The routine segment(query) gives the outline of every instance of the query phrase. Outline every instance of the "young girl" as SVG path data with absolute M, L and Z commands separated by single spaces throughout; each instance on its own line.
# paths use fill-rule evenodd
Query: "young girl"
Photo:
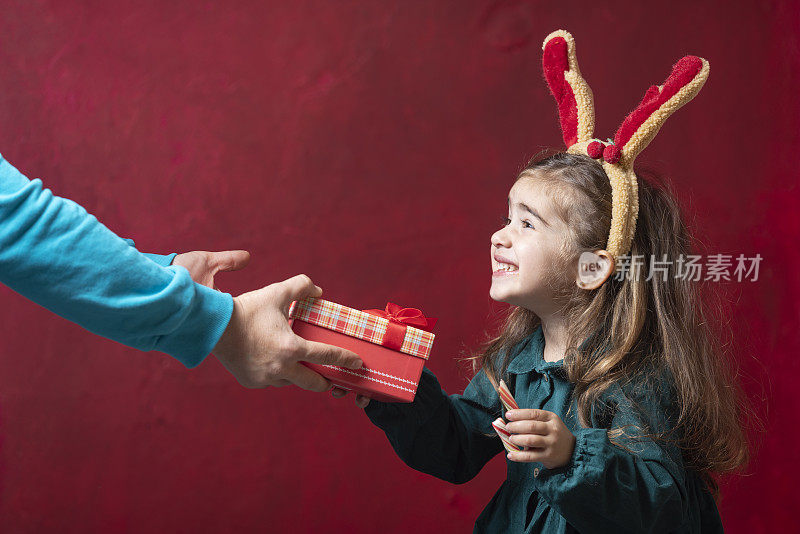
M 413 404 L 389 404 L 356 397 L 372 422 L 384 430 L 397 454 L 411 467 L 456 484 L 470 480 L 504 447 L 491 424 L 503 412 L 497 386 L 502 378 L 521 408 L 504 412 L 512 445 L 507 455 L 508 478 L 478 518 L 476 532 L 676 532 L 723 531 L 714 499 L 718 490 L 710 473 L 729 471 L 745 464 L 749 451 L 740 425 L 735 382 L 713 345 L 693 282 L 679 275 L 679 260 L 690 255 L 690 240 L 672 196 L 633 174 L 633 159 L 650 140 L 669 114 L 696 95 L 708 75 L 708 64 L 699 58 L 683 58 L 663 86 L 651 88 L 641 105 L 624 121 L 612 145 L 592 139 L 593 115 L 592 95 L 579 73 L 572 36 L 560 30 L 545 39 L 545 76 L 557 99 L 567 152 L 536 159 L 524 168 L 509 192 L 506 224 L 491 237 L 492 298 L 512 305 L 503 330 L 474 362 L 479 370 L 462 395 L 446 395 L 429 369 L 424 370 Z M 624 268 L 625 257 L 641 259 Z

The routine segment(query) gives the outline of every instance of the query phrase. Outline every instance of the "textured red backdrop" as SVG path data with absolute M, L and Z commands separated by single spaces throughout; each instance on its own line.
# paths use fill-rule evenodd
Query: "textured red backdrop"
M 798 372 L 798 230 L 797 151 L 800 123 L 797 6 L 772 2 L 582 2 L 569 8 L 552 2 L 424 1 L 172 2 L 3 2 L 0 8 L 0 152 L 30 177 L 41 177 L 55 193 L 76 200 L 122 236 L 133 237 L 145 252 L 249 248 L 254 260 L 246 271 L 221 277 L 220 286 L 236 294 L 304 271 L 333 299 L 356 308 L 380 307 L 389 299 L 440 318 L 431 366 L 451 393 L 462 390 L 469 376 L 456 357 L 479 341 L 490 313 L 487 241 L 505 213 L 505 197 L 516 170 L 538 147 L 560 145 L 554 105 L 540 74 L 540 41 L 561 26 L 576 35 L 583 73 L 594 88 L 598 109 L 598 135 L 609 136 L 651 83 L 660 83 L 677 57 L 694 52 L 712 63 L 711 79 L 697 99 L 671 120 L 641 160 L 676 183 L 691 222 L 711 252 L 764 256 L 758 282 L 720 284 L 731 309 L 735 356 L 768 427 L 749 476 L 728 481 L 721 508 L 729 532 L 780 532 L 797 513 L 787 505 L 796 493 L 798 397 L 791 391 Z M 78 532 L 366 532 L 467 531 L 504 477 L 503 458 L 496 458 L 469 484 L 453 486 L 405 468 L 382 435 L 353 404 L 291 388 L 255 391 L 240 388 L 212 356 L 193 372 L 160 353 L 143 354 L 96 337 L 0 287 L 0 530 Z

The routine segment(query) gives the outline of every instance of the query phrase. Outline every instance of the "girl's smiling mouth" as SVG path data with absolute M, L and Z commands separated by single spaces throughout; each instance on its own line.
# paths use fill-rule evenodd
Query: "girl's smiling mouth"
M 494 261 L 493 270 L 493 276 L 504 276 L 516 274 L 519 272 L 518 266 L 499 254 L 495 253 L 493 257 Z

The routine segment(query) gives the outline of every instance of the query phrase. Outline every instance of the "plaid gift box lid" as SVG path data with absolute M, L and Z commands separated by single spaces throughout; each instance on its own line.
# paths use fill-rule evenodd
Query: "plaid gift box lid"
M 381 345 L 390 322 L 388 319 L 321 299 L 308 298 L 292 302 L 289 312 L 289 318 L 300 320 L 350 336 Z M 429 332 L 407 325 L 402 345 L 399 349 L 401 352 L 427 360 L 431 350 L 435 335 Z

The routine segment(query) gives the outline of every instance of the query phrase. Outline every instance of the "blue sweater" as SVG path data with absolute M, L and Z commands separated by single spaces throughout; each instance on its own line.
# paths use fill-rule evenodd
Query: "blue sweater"
M 226 328 L 232 314 L 233 300 L 231 296 L 195 283 L 185 268 L 170 265 L 174 255 L 164 256 L 140 253 L 134 247 L 133 241 L 121 239 L 75 202 L 56 196 L 37 179 L 30 181 L 0 155 L 0 282 L 27 298 L 94 333 L 143 351 L 157 350 L 172 355 L 188 367 L 195 367 L 209 354 Z

